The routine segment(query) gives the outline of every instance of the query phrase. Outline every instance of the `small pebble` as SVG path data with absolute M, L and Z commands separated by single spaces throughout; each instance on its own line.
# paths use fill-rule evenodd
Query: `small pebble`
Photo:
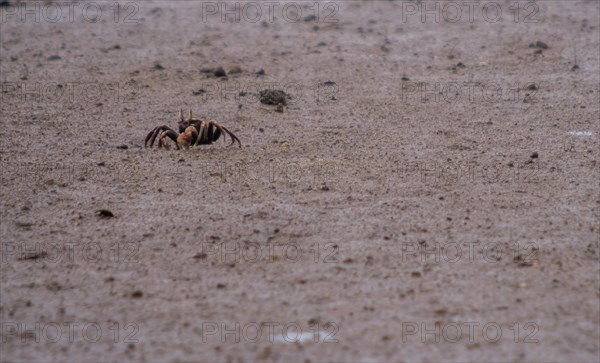
M 114 214 L 109 210 L 105 209 L 101 209 L 96 212 L 99 217 L 106 218 L 110 218 L 114 217 Z
M 214 69 L 213 75 L 216 77 L 220 78 L 222 77 L 226 77 L 227 75 L 225 71 L 222 67 L 217 67 L 219 68 Z

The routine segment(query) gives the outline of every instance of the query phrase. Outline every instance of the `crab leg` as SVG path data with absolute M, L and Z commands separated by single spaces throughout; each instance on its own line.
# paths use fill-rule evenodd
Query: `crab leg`
M 152 137 L 152 143 L 154 142 L 154 138 L 155 138 L 159 128 L 156 128 L 154 129 L 148 133 L 145 139 L 145 143 L 144 146 L 147 147 L 148 142 Z
M 200 129 L 198 133 L 198 137 L 196 139 L 196 143 L 195 141 L 194 146 L 200 145 L 201 141 L 206 140 L 207 134 L 208 125 L 207 124 L 205 121 L 200 121 Z
M 231 137 L 232 141 L 230 145 L 228 146 L 232 146 L 237 140 L 237 144 L 238 142 L 240 149 L 242 147 L 240 140 L 231 132 L 226 128 L 223 126 L 220 127 Z M 225 139 L 225 136 L 224 137 Z
M 226 132 L 225 132 L 223 127 L 217 123 L 212 121 L 210 121 L 210 124 L 214 126 L 218 131 L 219 129 L 220 134 L 223 136 L 222 145 L 223 146 L 225 145 L 226 139 L 225 141 L 226 136 Z M 212 143 L 212 140 L 211 141 Z

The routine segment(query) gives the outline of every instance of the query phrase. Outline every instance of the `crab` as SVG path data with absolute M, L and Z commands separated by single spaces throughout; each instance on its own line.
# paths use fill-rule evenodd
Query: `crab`
M 187 120 L 184 118 L 182 109 L 179 113 L 180 120 L 178 124 L 179 133 L 165 125 L 156 127 L 145 137 L 145 148 L 150 141 L 150 148 L 152 148 L 158 136 L 158 148 L 170 149 L 170 144 L 168 139 L 172 140 L 178 150 L 181 148 L 187 149 L 200 145 L 211 144 L 217 141 L 223 133 L 223 146 L 225 143 L 226 134 L 231 137 L 231 146 L 237 142 L 241 148 L 241 142 L 233 133 L 223 126 L 213 121 L 210 121 L 194 117 L 191 109 Z

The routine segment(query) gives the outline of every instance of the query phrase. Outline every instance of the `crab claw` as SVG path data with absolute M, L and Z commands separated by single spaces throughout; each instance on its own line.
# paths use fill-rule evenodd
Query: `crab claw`
M 163 136 L 166 136 L 170 138 L 174 141 L 176 141 L 177 134 L 176 132 L 165 125 L 161 126 L 159 126 L 155 128 L 149 133 L 146 135 L 144 146 L 146 147 L 148 146 L 148 142 L 150 142 L 150 148 L 152 148 L 155 141 L 155 140 L 158 136 L 163 134 L 163 131 L 169 131 Z
M 198 134 L 195 127 L 194 126 L 190 126 L 186 128 L 184 132 L 180 134 L 177 138 L 177 142 L 178 146 L 180 146 L 186 149 L 187 149 L 191 146 L 192 140 L 193 140 L 197 139 L 198 135 Z
M 176 132 L 170 129 L 166 129 L 168 130 L 161 131 L 159 134 L 158 139 L 158 149 L 163 148 L 167 150 L 171 149 L 170 148 L 169 139 L 176 141 L 178 136 Z M 176 145 L 178 150 L 179 149 L 179 145 Z
M 164 131 L 160 133 L 158 141 L 158 147 L 159 149 L 163 148 L 166 150 L 170 150 L 170 145 L 167 139 L 166 139 L 168 131 Z

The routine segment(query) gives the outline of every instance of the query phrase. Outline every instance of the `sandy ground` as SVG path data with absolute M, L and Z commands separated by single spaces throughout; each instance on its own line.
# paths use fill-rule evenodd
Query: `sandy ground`
M 367 1 L 228 4 L 220 10 L 211 2 L 132 1 L 85 3 L 32 3 L 1 7 L 1 231 L 1 358 L 2 362 L 347 361 L 596 361 L 600 359 L 599 183 L 600 4 L 594 1 L 480 2 L 457 9 L 440 2 Z M 188 151 L 144 149 L 144 136 L 157 125 L 177 126 L 179 108 L 219 122 L 238 135 L 244 147 L 224 147 L 219 143 Z M 283 89 L 289 96 L 283 111 L 259 102 L 260 89 Z M 228 77 L 218 77 L 206 70 L 223 66 Z M 100 209 L 110 210 L 115 217 L 100 217 Z M 433 10 L 422 19 L 419 5 Z

